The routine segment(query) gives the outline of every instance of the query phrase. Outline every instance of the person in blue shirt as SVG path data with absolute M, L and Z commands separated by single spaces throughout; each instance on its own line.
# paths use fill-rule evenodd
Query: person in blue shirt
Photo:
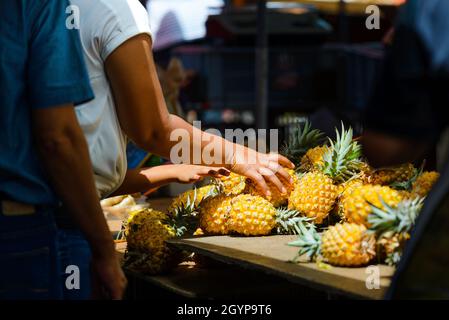
M 61 299 L 70 297 L 75 292 L 90 293 L 90 281 L 100 284 L 97 289 L 111 298 L 121 299 L 126 285 L 126 280 L 117 260 L 112 239 L 98 201 L 87 146 L 74 111 L 74 105 L 87 101 L 93 98 L 82 55 L 78 32 L 66 26 L 68 0 L 1 0 L 0 5 L 0 266 L 0 299 Z M 91 280 L 90 265 L 93 271 Z

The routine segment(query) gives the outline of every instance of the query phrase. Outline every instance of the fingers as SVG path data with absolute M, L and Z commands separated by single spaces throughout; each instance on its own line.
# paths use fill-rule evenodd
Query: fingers
M 266 181 L 268 181 L 274 184 L 278 189 L 281 193 L 285 194 L 287 191 L 283 184 L 279 179 L 274 172 L 266 168 L 260 168 L 259 171 Z
M 270 197 L 271 195 L 271 193 L 267 184 L 265 180 L 262 175 L 258 172 L 254 170 L 250 171 L 245 175 L 248 177 L 255 183 L 257 188 L 263 193 L 267 196 Z
M 293 179 L 287 171 L 282 167 L 280 167 L 280 168 L 276 173 L 282 180 L 286 181 L 290 184 L 294 183 L 293 182 Z
M 121 273 L 117 280 L 117 285 L 112 288 L 111 291 L 111 299 L 114 300 L 119 300 L 123 299 L 123 298 L 127 284 L 127 282 L 126 278 L 120 268 L 120 273 Z
M 270 161 L 274 161 L 279 163 L 280 165 L 291 169 L 295 168 L 295 165 L 287 158 L 279 154 L 275 153 L 270 153 L 269 156 Z

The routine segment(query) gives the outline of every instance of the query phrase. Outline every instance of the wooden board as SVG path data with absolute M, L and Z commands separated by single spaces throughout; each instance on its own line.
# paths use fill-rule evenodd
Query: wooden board
M 287 243 L 297 238 L 293 236 L 244 237 L 216 236 L 214 237 L 206 237 L 183 239 L 175 239 L 167 241 L 172 245 L 208 256 L 229 264 L 236 264 L 249 269 L 257 269 L 286 279 L 290 281 L 316 289 L 339 294 L 354 298 L 371 299 L 382 299 L 393 275 L 394 269 L 384 265 L 377 265 L 380 277 L 380 288 L 368 290 L 366 286 L 366 280 L 368 276 L 366 268 L 345 268 L 333 267 L 329 270 L 318 268 L 317 264 L 304 262 L 296 263 L 289 262 L 297 253 L 297 248 L 286 246 Z

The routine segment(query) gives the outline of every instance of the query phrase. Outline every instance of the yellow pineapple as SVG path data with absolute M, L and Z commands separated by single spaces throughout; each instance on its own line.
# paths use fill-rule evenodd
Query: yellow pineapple
M 374 170 L 372 172 L 368 178 L 368 183 L 375 185 L 389 185 L 393 183 L 405 182 L 411 179 L 416 173 L 416 168 L 412 164 L 408 163 L 402 165 Z
M 287 192 L 283 194 L 279 190 L 275 185 L 269 182 L 267 183 L 271 193 L 271 196 L 267 196 L 263 193 L 259 191 L 254 182 L 248 179 L 246 185 L 244 193 L 263 197 L 271 202 L 275 207 L 279 207 L 287 204 L 288 199 L 290 195 L 294 188 L 294 187 L 298 180 L 298 178 L 295 171 L 291 169 L 285 169 L 293 179 L 293 184 L 285 184 Z
M 230 211 L 228 224 L 230 232 L 248 236 L 266 235 L 270 234 L 276 224 L 276 210 L 272 204 L 267 200 L 261 197 L 244 194 L 232 198 L 231 203 L 231 211 Z
M 423 197 L 427 196 L 433 186 L 439 178 L 439 173 L 435 172 L 423 172 L 423 173 L 419 175 L 412 185 L 412 189 L 411 193 L 418 196 Z
M 331 178 L 322 173 L 307 173 L 300 177 L 299 179 L 290 195 L 288 203 L 289 209 L 294 209 L 302 213 L 307 217 L 314 219 L 314 223 L 320 224 L 329 214 L 334 204 L 337 197 L 337 186 L 335 186 Z
M 402 201 L 394 207 L 390 206 L 386 203 L 382 203 L 383 207 L 381 207 L 371 204 L 372 213 L 368 217 L 368 221 L 371 226 L 370 230 L 377 235 L 378 239 L 377 243 L 380 249 L 380 257 L 389 265 L 394 265 L 398 263 L 401 257 L 403 249 L 406 243 L 410 238 L 410 233 L 421 210 L 424 202 L 424 198 L 416 197 L 413 199 L 406 199 Z
M 319 146 L 308 150 L 305 155 L 301 158 L 301 162 L 300 167 L 303 171 L 311 171 L 319 166 L 323 164 L 323 158 L 324 154 L 328 151 L 328 147 L 326 146 Z
M 320 224 L 328 216 L 335 204 L 338 194 L 338 189 L 337 185 L 348 181 L 358 174 L 362 163 L 360 159 L 361 153 L 361 149 L 357 142 L 353 141 L 353 133 L 351 127 L 347 130 L 342 126 L 341 134 L 336 130 L 336 141 L 329 140 L 330 145 L 325 152 L 320 163 L 314 171 L 304 174 L 299 180 L 289 198 L 289 208 L 297 210 L 304 214 L 307 217 L 314 219 L 314 222 Z
M 174 199 L 170 205 L 168 209 L 168 213 L 174 213 L 178 209 L 183 206 L 193 203 L 193 207 L 197 208 L 202 201 L 208 197 L 216 195 L 218 192 L 217 186 L 213 185 L 208 185 L 192 190 L 187 191 L 181 194 Z
M 368 216 L 372 211 L 369 203 L 382 207 L 382 204 L 380 199 L 389 205 L 395 207 L 402 199 L 402 198 L 399 192 L 389 187 L 376 185 L 363 185 L 353 189 L 349 194 L 344 194 L 341 200 L 342 214 L 348 222 L 362 224 L 369 227 L 369 223 L 366 221 Z
M 168 247 L 165 242 L 167 240 L 183 234 L 184 230 L 183 226 L 177 226 L 169 216 L 164 213 L 148 208 L 131 212 L 125 224 L 125 236 L 127 243 L 127 251 L 125 255 L 124 265 L 133 270 L 150 274 L 156 274 L 167 270 L 175 265 L 180 261 L 181 257 L 178 252 Z
M 289 243 L 290 246 L 296 246 L 301 248 L 298 253 L 298 257 L 305 255 L 310 259 L 317 260 L 323 260 L 328 263 L 336 266 L 355 267 L 366 265 L 376 256 L 376 242 L 374 234 L 368 233 L 365 226 L 351 223 L 340 223 L 330 227 L 320 235 L 313 226 L 308 228 L 302 227 L 302 231 L 297 241 Z
M 221 189 L 224 194 L 229 195 L 238 195 L 242 193 L 245 189 L 246 185 L 246 177 L 235 173 L 231 172 L 229 176 L 223 176 L 220 178 L 216 180 L 217 184 Z
M 208 198 L 202 202 L 199 210 L 200 222 L 200 228 L 205 232 L 211 234 L 229 234 L 228 223 L 229 216 L 231 209 L 231 202 L 232 197 L 222 194 L 215 197 Z
M 298 211 L 281 208 L 277 209 L 267 200 L 259 196 L 255 196 L 247 194 L 242 194 L 237 196 L 232 196 L 220 195 L 214 198 L 209 198 L 202 203 L 200 207 L 200 225 L 202 230 L 210 234 L 228 234 L 232 233 L 249 236 L 254 236 L 267 235 L 273 232 L 280 234 L 298 234 L 298 224 L 307 222 L 305 218 L 300 216 Z

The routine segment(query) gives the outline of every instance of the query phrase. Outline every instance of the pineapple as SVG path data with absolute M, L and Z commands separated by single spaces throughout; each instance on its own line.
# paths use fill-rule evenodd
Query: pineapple
M 294 187 L 298 180 L 298 178 L 295 171 L 291 169 L 286 169 L 285 169 L 293 179 L 293 184 L 286 184 L 285 186 L 287 190 L 286 194 L 281 193 L 277 187 L 273 183 L 268 182 L 268 186 L 270 190 L 271 194 L 269 197 L 262 193 L 251 180 L 247 179 L 246 188 L 244 193 L 263 197 L 270 201 L 274 207 L 278 207 L 283 206 L 287 204 L 288 198 L 293 190 Z
M 353 223 L 362 224 L 369 227 L 369 224 L 367 220 L 368 215 L 372 212 L 372 210 L 369 204 L 370 203 L 377 205 L 380 207 L 382 206 L 380 199 L 391 206 L 396 206 L 402 199 L 402 198 L 399 192 L 389 187 L 376 185 L 362 185 L 353 189 L 352 192 L 344 193 L 341 199 L 340 205 L 341 204 L 342 214 L 347 221 Z
M 352 142 L 352 129 L 345 130 L 343 125 L 342 127 L 341 136 L 337 129 L 335 143 L 330 140 L 330 147 L 324 154 L 322 164 L 318 165 L 317 170 L 302 175 L 299 179 L 289 198 L 288 207 L 299 211 L 309 218 L 313 218 L 315 223 L 320 224 L 329 214 L 333 208 L 338 195 L 338 189 L 336 184 L 346 182 L 355 176 L 360 169 L 361 163 L 360 159 L 361 153 L 361 149 L 357 142 Z
M 308 227 L 301 226 L 301 233 L 298 239 L 288 244 L 291 246 L 301 247 L 297 257 L 305 255 L 310 259 L 315 260 L 321 260 L 335 266 L 354 267 L 366 265 L 375 257 L 376 253 L 375 248 L 376 242 L 373 234 L 368 233 L 365 226 L 351 223 L 340 223 L 330 227 L 320 235 L 314 226 Z
M 417 170 L 412 164 L 408 163 L 398 166 L 378 169 L 373 171 L 369 177 L 368 180 L 369 183 L 375 185 L 383 185 L 385 186 L 390 184 L 395 183 L 405 182 L 413 178 Z
M 439 173 L 435 172 L 423 172 L 423 173 L 419 175 L 413 183 L 411 193 L 414 195 L 421 197 L 425 197 L 429 193 L 433 186 L 439 178 Z
M 395 207 L 390 206 L 381 199 L 379 199 L 382 205 L 382 207 L 371 204 L 372 213 L 368 216 L 368 221 L 371 226 L 370 230 L 378 236 L 378 245 L 381 249 L 386 263 L 390 265 L 394 265 L 398 263 L 401 257 L 403 249 L 407 240 L 410 238 L 410 232 L 413 227 L 417 217 L 423 206 L 424 198 L 417 197 L 413 199 L 406 199 L 402 201 Z
M 244 235 L 269 235 L 276 224 L 276 210 L 272 204 L 267 200 L 261 197 L 244 194 L 232 198 L 231 203 L 231 209 L 229 215 L 228 227 L 231 232 Z
M 334 204 L 337 197 L 337 188 L 334 184 L 331 178 L 321 173 L 305 173 L 299 180 L 289 198 L 288 204 L 288 208 L 291 209 L 297 210 L 302 213 L 307 217 L 314 219 L 314 223 L 320 224 L 329 214 Z
M 259 196 L 255 196 L 247 194 L 243 194 L 236 196 L 232 196 L 220 195 L 214 198 L 209 198 L 202 203 L 200 209 L 200 223 L 201 229 L 210 234 L 227 234 L 234 233 L 249 236 L 268 235 L 274 231 L 279 234 L 298 234 L 298 223 L 306 223 L 306 219 L 300 216 L 299 212 L 283 208 L 276 209 L 269 201 Z
M 216 183 L 224 194 L 229 195 L 238 195 L 242 193 L 245 189 L 246 185 L 246 177 L 243 176 L 238 174 L 234 173 L 231 172 L 229 176 L 224 176 L 218 179 L 216 179 Z
M 305 155 L 308 150 L 320 145 L 323 141 L 324 134 L 318 130 L 311 128 L 311 122 L 306 121 L 303 126 L 299 125 L 293 128 L 292 127 L 292 132 L 289 136 L 282 149 L 280 153 L 292 161 L 296 166 L 300 166 L 302 157 Z
M 170 213 L 174 213 L 177 209 L 188 204 L 193 204 L 196 209 L 202 201 L 207 198 L 218 194 L 218 190 L 217 186 L 213 185 L 207 185 L 196 189 L 187 191 L 176 197 L 172 202 L 169 207 L 167 211 Z
M 301 170 L 306 172 L 311 171 L 317 167 L 323 164 L 323 160 L 324 154 L 328 151 L 328 147 L 326 146 L 319 146 L 308 150 L 305 155 L 301 158 L 300 168 Z
M 165 243 L 166 240 L 182 235 L 186 229 L 179 221 L 159 211 L 154 210 L 150 208 L 132 211 L 125 224 L 125 237 L 127 241 L 127 251 L 125 255 L 124 265 L 133 270 L 149 274 L 154 274 L 166 271 L 180 262 L 181 256 L 178 252 L 168 247 Z
M 201 205 L 199 210 L 200 222 L 200 228 L 205 232 L 211 234 L 229 234 L 228 223 L 229 216 L 231 209 L 231 201 L 232 197 L 224 194 L 220 194 L 220 195 L 206 199 Z

